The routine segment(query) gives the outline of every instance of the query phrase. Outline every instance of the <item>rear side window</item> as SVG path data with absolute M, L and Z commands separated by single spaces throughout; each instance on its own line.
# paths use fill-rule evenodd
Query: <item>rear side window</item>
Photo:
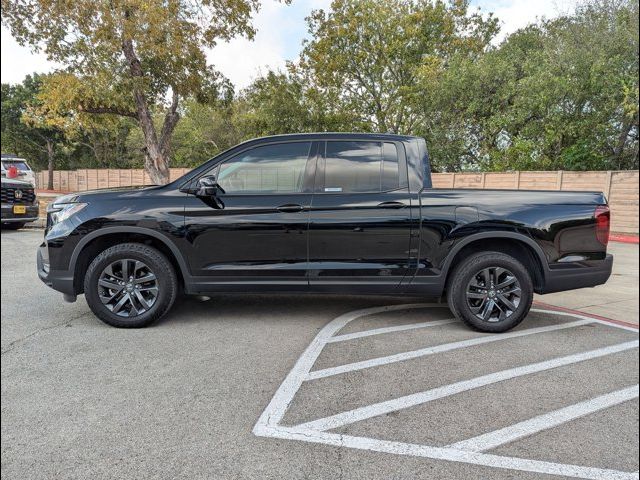
M 397 189 L 399 185 L 398 153 L 395 144 L 388 142 L 350 141 L 329 141 L 326 145 L 323 191 L 329 193 L 354 193 L 377 192 Z
M 227 193 L 243 194 L 296 193 L 302 192 L 306 166 L 312 142 L 299 142 L 268 145 L 257 147 L 232 158 L 220 165 L 217 175 L 218 184 L 224 188 Z

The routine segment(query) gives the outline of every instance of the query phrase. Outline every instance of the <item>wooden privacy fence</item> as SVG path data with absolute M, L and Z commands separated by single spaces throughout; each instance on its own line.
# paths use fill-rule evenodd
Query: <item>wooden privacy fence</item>
M 432 174 L 434 188 L 469 188 L 535 190 L 592 191 L 602 191 L 608 199 L 612 213 L 612 231 L 618 233 L 635 234 L 639 233 L 639 171 L 600 171 L 580 172 L 558 171 L 521 171 L 500 173 L 496 172 L 478 173 L 448 173 Z
M 519 189 L 528 190 L 602 191 L 608 197 L 612 212 L 612 231 L 619 233 L 637 234 L 639 230 L 639 171 L 599 171 L 583 172 L 555 171 L 540 171 L 469 173 L 433 173 L 433 183 L 435 188 Z M 153 183 L 143 169 L 84 169 L 71 171 L 53 171 L 53 190 L 67 192 L 82 191 L 103 188 L 126 186 L 147 185 Z M 37 174 L 37 188 L 47 188 L 48 172 L 44 171 Z M 188 172 L 189 168 L 171 168 L 170 179 L 174 180 Z
M 78 170 L 55 170 L 53 173 L 53 187 L 54 191 L 71 192 L 82 191 L 114 187 L 129 186 L 150 185 L 153 183 L 147 173 L 142 169 L 80 169 Z M 41 171 L 36 174 L 37 189 L 46 189 L 48 184 L 48 171 Z M 175 180 L 191 170 L 188 168 L 170 168 L 170 180 Z

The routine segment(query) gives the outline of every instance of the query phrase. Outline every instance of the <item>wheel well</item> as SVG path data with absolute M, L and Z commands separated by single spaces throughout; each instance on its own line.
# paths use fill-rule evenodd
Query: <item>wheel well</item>
M 533 248 L 520 240 L 507 238 L 495 238 L 493 239 L 479 239 L 469 243 L 456 253 L 447 272 L 446 283 L 447 287 L 451 275 L 457 265 L 473 254 L 485 251 L 493 251 L 507 254 L 517 259 L 531 272 L 534 291 L 540 292 L 544 284 L 544 276 L 542 263 Z
M 102 235 L 90 241 L 81 251 L 76 261 L 74 272 L 74 289 L 76 293 L 83 293 L 84 283 L 84 277 L 89 265 L 97 255 L 106 249 L 117 244 L 128 243 L 139 243 L 148 245 L 153 247 L 160 251 L 170 262 L 174 268 L 180 285 L 184 288 L 184 278 L 179 264 L 175 256 L 169 247 L 162 241 L 152 236 L 138 233 L 124 233 L 113 233 Z

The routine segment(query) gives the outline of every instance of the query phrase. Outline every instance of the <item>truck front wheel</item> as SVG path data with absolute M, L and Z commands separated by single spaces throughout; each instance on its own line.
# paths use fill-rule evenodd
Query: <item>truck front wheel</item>
M 175 271 L 168 259 L 156 249 L 148 245 L 136 243 L 126 243 L 113 246 L 100 253 L 90 264 L 85 275 L 84 290 L 86 300 L 93 313 L 104 322 L 115 327 L 128 328 L 146 327 L 161 317 L 171 308 L 177 295 L 178 285 Z
M 447 298 L 449 307 L 456 317 L 472 328 L 484 332 L 499 333 L 512 329 L 524 320 L 530 309 L 533 299 L 533 286 L 531 277 L 522 263 L 513 257 L 499 252 L 479 252 L 465 259 L 455 267 L 447 287 Z

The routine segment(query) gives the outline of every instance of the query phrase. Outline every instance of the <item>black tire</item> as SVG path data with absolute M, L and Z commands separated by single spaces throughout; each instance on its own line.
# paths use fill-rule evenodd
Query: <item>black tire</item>
M 25 222 L 8 222 L 6 223 L 2 223 L 1 226 L 2 229 L 11 230 L 17 230 L 23 227 L 27 223 Z
M 486 251 L 471 255 L 456 266 L 450 277 L 447 288 L 447 299 L 449 307 L 456 317 L 473 329 L 484 332 L 497 333 L 508 331 L 522 322 L 530 310 L 533 299 L 533 285 L 530 274 L 521 262 L 509 255 L 497 252 Z M 499 289 L 492 286 L 503 284 L 512 281 L 511 286 Z M 491 283 L 487 286 L 485 280 L 487 271 Z M 489 320 L 485 318 L 490 305 Z M 514 307 L 510 314 L 506 312 Z M 497 275 L 503 280 L 496 280 Z M 507 304 L 502 304 L 504 298 Z
M 86 272 L 84 280 L 84 291 L 86 300 L 93 313 L 102 321 L 112 326 L 122 328 L 139 328 L 148 326 L 156 321 L 166 314 L 173 304 L 178 293 L 178 283 L 175 270 L 167 258 L 156 249 L 147 245 L 136 243 L 126 243 L 113 246 L 100 253 L 91 263 Z M 154 276 L 154 280 L 157 290 L 154 302 L 147 310 L 142 313 L 124 317 L 114 313 L 103 302 L 100 297 L 99 280 L 108 267 L 119 262 L 117 261 L 141 261 Z

